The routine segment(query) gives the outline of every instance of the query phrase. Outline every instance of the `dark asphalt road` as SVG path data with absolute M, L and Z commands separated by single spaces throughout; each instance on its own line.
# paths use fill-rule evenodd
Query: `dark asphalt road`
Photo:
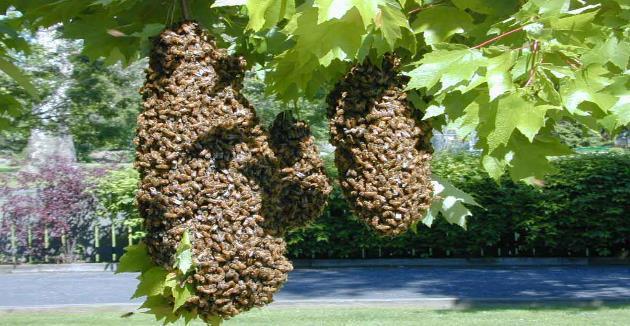
M 567 300 L 624 300 L 630 302 L 630 266 L 590 266 L 586 267 L 492 268 L 357 268 L 335 269 L 300 269 L 291 273 L 289 281 L 276 297 L 277 304 L 291 304 L 295 302 L 303 304 L 350 302 L 389 301 L 396 302 L 415 302 L 447 300 L 461 301 L 488 300 L 510 301 Z M 70 273 L 0 274 L 0 308 L 88 304 L 127 304 L 137 282 L 133 274 L 116 275 L 106 272 L 85 272 L 81 273 Z

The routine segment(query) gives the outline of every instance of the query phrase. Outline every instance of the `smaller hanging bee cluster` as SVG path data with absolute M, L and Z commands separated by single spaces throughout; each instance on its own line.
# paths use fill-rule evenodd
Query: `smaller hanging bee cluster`
M 301 226 L 318 217 L 323 211 L 332 188 L 325 173 L 323 161 L 320 156 L 309 126 L 305 121 L 296 120 L 290 112 L 286 111 L 277 115 L 270 131 L 270 146 L 275 154 L 278 166 L 273 178 L 269 196 L 273 199 L 274 204 L 267 207 L 265 226 L 277 234 L 282 234 L 285 230 Z
M 331 142 L 336 148 L 335 162 L 338 169 L 341 187 L 356 214 L 380 233 L 387 235 L 397 235 L 407 230 L 411 224 L 419 220 L 430 206 L 432 191 L 430 179 L 430 162 L 431 158 L 430 133 L 431 128 L 423 123 L 416 117 L 404 91 L 405 81 L 397 70 L 400 60 L 392 56 L 386 56 L 380 68 L 369 62 L 354 66 L 328 97 L 331 138 Z
M 195 311 L 204 319 L 216 316 L 227 318 L 254 307 L 270 303 L 274 294 L 286 280 L 292 265 L 285 256 L 285 244 L 282 238 L 271 235 L 263 228 L 262 206 L 269 205 L 264 194 L 277 164 L 273 153 L 269 147 L 267 134 L 262 130 L 253 109 L 239 93 L 245 64 L 242 59 L 229 56 L 204 35 L 196 23 L 184 22 L 162 32 L 154 41 L 146 82 L 143 88 L 144 108 L 138 119 L 136 165 L 141 175 L 141 184 L 137 196 L 141 216 L 145 219 L 147 234 L 145 241 L 149 254 L 155 263 L 173 272 L 175 251 L 185 232 L 190 236 L 194 272 L 184 276 L 195 292 L 180 309 Z

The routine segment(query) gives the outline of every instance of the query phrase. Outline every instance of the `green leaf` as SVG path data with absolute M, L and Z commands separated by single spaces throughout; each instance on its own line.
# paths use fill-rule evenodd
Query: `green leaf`
M 461 9 L 469 9 L 475 12 L 492 15 L 501 16 L 512 12 L 518 5 L 518 0 L 502 0 L 498 1 L 476 0 L 450 0 L 454 5 Z
M 437 6 L 423 10 L 417 14 L 414 20 L 411 24 L 411 28 L 417 33 L 423 33 L 426 44 L 431 45 L 446 41 L 453 35 L 463 33 L 471 27 L 473 22 L 472 17 L 462 10 L 455 7 L 443 6 Z
M 146 245 L 144 243 L 140 243 L 140 244 L 129 246 L 125 248 L 125 254 L 121 258 L 117 268 L 116 273 L 129 272 L 143 272 L 148 270 L 154 265 L 147 251 Z
M 354 5 L 359 12 L 365 27 L 369 26 L 372 23 L 379 12 L 379 7 L 385 4 L 390 0 L 372 0 L 368 1 L 362 0 L 353 0 Z
M 399 4 L 395 1 L 391 0 L 379 6 L 380 12 L 374 19 L 376 27 L 382 31 L 383 36 L 387 42 L 391 50 L 395 50 L 395 45 L 398 40 L 402 38 L 402 34 L 401 29 L 410 29 L 410 27 L 406 16 L 402 12 Z
M 439 82 L 442 84 L 440 91 L 443 91 L 453 86 L 470 81 L 476 71 L 485 64 L 485 59 L 480 51 L 472 49 L 462 49 L 460 50 L 436 50 L 426 54 L 418 63 L 420 65 L 415 69 L 405 74 L 411 77 L 406 89 L 418 89 L 425 88 L 429 90 Z
M 547 173 L 553 171 L 553 168 L 549 161 L 548 157 L 553 156 L 559 156 L 572 154 L 573 152 L 569 147 L 561 143 L 558 138 L 550 135 L 538 135 L 532 143 L 522 135 L 517 134 L 512 139 L 509 147 L 514 150 L 513 157 L 509 163 L 510 174 L 512 179 L 516 181 L 532 177 L 543 179 Z
M 487 138 L 488 148 L 488 152 L 491 153 L 501 145 L 507 145 L 515 129 L 521 131 L 531 142 L 543 125 L 544 127 L 546 111 L 554 107 L 546 105 L 535 106 L 535 104 L 524 99 L 523 94 L 517 93 L 513 93 L 499 99 L 498 98 L 496 115 L 493 129 Z
M 147 309 L 146 313 L 154 315 L 157 321 L 164 319 L 164 323 L 176 321 L 179 317 L 173 313 L 173 306 L 166 297 L 159 295 L 157 296 L 149 296 L 141 306 L 140 309 Z
M 431 177 L 432 180 L 440 184 L 440 188 L 444 188 L 440 192 L 436 191 L 436 196 L 438 193 L 441 197 L 445 198 L 448 196 L 456 197 L 455 198 L 463 203 L 481 207 L 471 195 L 457 188 L 445 179 L 433 174 Z
M 40 99 L 38 93 L 34 86 L 31 83 L 29 78 L 20 71 L 20 69 L 8 61 L 1 57 L 0 58 L 0 69 L 10 77 L 16 82 L 30 95 L 36 99 Z
M 586 65 L 593 64 L 598 64 L 603 65 L 610 62 L 622 70 L 627 70 L 628 62 L 630 55 L 630 43 L 626 41 L 620 41 L 615 37 L 609 37 L 605 41 L 586 53 L 582 57 L 582 63 Z
M 534 137 L 538 134 L 539 130 L 545 125 L 545 117 L 548 110 L 554 110 L 559 109 L 559 107 L 548 105 L 538 105 L 527 111 L 522 110 L 518 110 L 519 113 L 516 128 L 531 141 L 533 141 Z
M 430 226 L 438 212 L 450 223 L 459 225 L 464 228 L 466 228 L 466 218 L 473 214 L 463 205 L 466 204 L 480 206 L 474 199 L 473 197 L 457 188 L 447 181 L 435 175 L 432 175 L 432 181 L 434 189 L 434 200 L 426 216 L 423 220 L 424 223 Z
M 578 110 L 578 106 L 584 102 L 591 102 L 598 105 L 605 113 L 616 101 L 616 97 L 600 92 L 602 89 L 613 82 L 602 76 L 603 72 L 595 70 L 591 71 L 587 71 L 577 74 L 575 80 L 564 80 L 560 86 L 560 93 L 564 105 L 570 113 L 582 115 L 586 114 Z
M 251 29 L 254 31 L 259 31 L 265 28 L 269 28 L 275 25 L 282 20 L 290 18 L 291 16 L 295 14 L 295 0 L 246 0 L 246 4 L 249 16 L 249 21 L 247 28 Z
M 348 11 L 354 7 L 355 1 L 351 0 L 314 0 L 313 6 L 318 8 L 318 16 L 317 23 L 320 24 L 326 21 L 334 19 L 339 19 L 343 17 Z
M 193 266 L 192 257 L 192 247 L 189 236 L 189 232 L 185 231 L 182 236 L 181 240 L 176 250 L 176 257 L 175 255 L 176 261 L 174 267 L 179 269 L 182 273 L 186 274 Z
M 153 267 L 147 271 L 142 273 L 139 277 L 140 282 L 132 298 L 137 298 L 143 296 L 150 296 L 161 295 L 165 288 L 165 283 L 168 272 L 164 268 L 160 267 Z
M 505 93 L 511 91 L 514 87 L 510 71 L 516 60 L 516 53 L 512 51 L 509 51 L 488 60 L 487 81 L 490 100 L 493 100 Z
M 210 316 L 206 318 L 205 322 L 211 326 L 221 326 L 223 322 L 223 319 L 219 316 Z
M 172 294 L 175 299 L 174 305 L 172 311 L 174 312 L 185 303 L 189 299 L 193 296 L 194 290 L 193 286 L 189 283 L 185 283 L 184 286 L 175 286 L 172 290 Z
M 593 11 L 589 12 L 558 19 L 551 19 L 550 24 L 551 28 L 555 30 L 576 31 L 583 31 L 587 30 L 593 27 L 591 23 L 599 11 Z
M 570 0 L 529 0 L 539 8 L 538 12 L 541 14 L 551 15 L 555 15 L 569 11 L 570 5 Z
M 184 323 L 185 325 L 189 325 L 191 321 L 192 321 L 198 318 L 198 314 L 196 309 L 192 311 L 186 310 L 182 310 L 180 313 L 181 315 L 184 319 Z
M 177 274 L 173 272 L 171 272 L 166 275 L 164 283 L 164 288 L 171 288 L 171 289 L 177 286 Z
M 630 123 L 630 95 L 622 95 L 619 99 L 615 104 L 610 110 L 610 111 L 615 117 L 618 122 L 618 126 L 628 126 Z
M 444 101 L 444 105 L 447 107 L 446 114 L 455 119 L 452 124 L 453 129 L 455 129 L 458 136 L 464 138 L 471 134 L 477 127 L 480 123 L 480 109 L 487 106 L 487 97 L 480 96 L 467 103 L 464 101 L 460 101 L 464 98 L 454 95 L 450 97 L 449 96 L 447 101 Z M 461 113 L 455 111 L 463 106 L 464 108 Z
M 445 113 L 445 107 L 440 105 L 441 106 L 436 105 L 432 105 L 427 108 L 427 109 L 422 119 L 422 120 L 426 120 L 430 118 L 442 115 Z
M 562 99 L 555 86 L 551 79 L 543 72 L 539 70 L 536 81 L 540 88 L 537 94 L 539 97 L 548 103 L 558 106 L 562 105 Z
M 501 160 L 491 156 L 485 155 L 482 159 L 482 166 L 490 176 L 490 177 L 496 181 L 499 181 L 501 176 L 503 175 L 507 166 L 507 162 L 505 160 Z
M 0 116 L 4 116 L 6 115 L 10 117 L 17 117 L 20 113 L 22 108 L 20 103 L 14 97 L 10 95 L 0 94 Z

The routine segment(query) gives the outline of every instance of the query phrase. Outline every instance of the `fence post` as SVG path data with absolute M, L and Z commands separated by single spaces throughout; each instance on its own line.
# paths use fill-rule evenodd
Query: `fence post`
M 28 227 L 27 233 L 28 231 L 27 240 L 28 248 L 29 252 L 29 256 L 28 260 L 30 264 L 31 263 L 33 262 L 32 247 L 32 230 L 30 224 Z
M 13 223 L 11 226 L 11 246 L 13 255 L 12 259 L 14 266 L 17 262 L 17 254 L 16 241 L 15 230 L 15 226 Z
M 114 252 L 116 245 L 116 234 L 115 225 L 113 221 L 112 220 L 111 229 L 111 234 L 112 240 L 111 238 L 112 254 L 112 262 L 114 262 L 117 260 L 117 256 L 115 252 Z
M 46 263 L 49 261 L 48 252 L 49 246 L 49 242 L 48 229 L 46 225 L 44 228 L 44 243 L 45 255 L 44 259 Z
M 95 255 L 95 260 L 97 263 L 100 262 L 100 255 L 98 249 L 99 251 L 100 243 L 100 231 L 98 225 L 95 225 L 94 230 L 94 242 L 96 254 Z
M 128 246 L 134 245 L 133 244 L 132 230 L 131 226 L 128 226 L 127 230 L 128 234 Z

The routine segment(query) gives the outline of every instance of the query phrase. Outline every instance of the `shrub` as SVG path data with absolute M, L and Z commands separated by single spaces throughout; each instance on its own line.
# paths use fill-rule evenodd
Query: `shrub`
M 110 171 L 97 182 L 94 192 L 100 203 L 104 211 L 104 215 L 116 220 L 122 220 L 125 227 L 133 230 L 132 235 L 134 239 L 142 239 L 146 234 L 143 228 L 143 222 L 139 215 L 136 204 L 136 196 L 139 174 L 135 169 L 129 168 L 124 169 L 114 170 Z
M 87 171 L 61 159 L 50 159 L 50 164 L 37 168 L 36 172 L 22 171 L 12 176 L 6 176 L 1 186 L 4 200 L 0 210 L 3 218 L 0 227 L 2 252 L 9 256 L 26 256 L 36 260 L 43 260 L 47 255 L 60 262 L 73 262 L 90 255 L 93 249 L 84 244 L 91 243 L 93 226 L 96 220 L 95 213 L 97 202 L 90 191 L 92 187 L 90 180 L 91 176 L 98 175 L 99 171 Z M 52 245 L 53 238 L 59 240 L 58 244 Z
M 434 173 L 447 178 L 457 187 L 473 195 L 483 208 L 471 207 L 474 216 L 469 217 L 467 231 L 438 218 L 431 228 L 420 225 L 417 233 L 408 232 L 398 237 L 380 237 L 353 216 L 337 185 L 334 189 L 327 208 L 321 217 L 308 226 L 291 231 L 286 236 L 289 254 L 292 258 L 339 258 L 432 256 L 438 257 L 521 256 L 583 256 L 587 254 L 601 256 L 619 255 L 627 251 L 630 231 L 630 222 L 627 218 L 630 199 L 630 154 L 584 154 L 559 159 L 553 162 L 558 171 L 546 178 L 542 187 L 532 186 L 505 178 L 499 184 L 493 180 L 477 165 L 478 157 L 468 154 L 441 153 L 433 161 Z M 131 169 L 116 174 L 127 187 L 105 187 L 103 191 L 125 205 L 108 206 L 131 217 L 135 216 L 135 205 L 128 205 L 134 194 L 137 175 Z

